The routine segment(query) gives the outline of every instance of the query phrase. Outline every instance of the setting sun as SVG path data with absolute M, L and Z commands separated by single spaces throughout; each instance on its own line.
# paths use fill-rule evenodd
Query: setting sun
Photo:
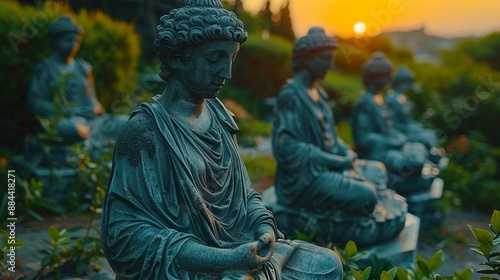
M 364 33 L 366 29 L 366 24 L 363 22 L 358 22 L 354 24 L 353 29 L 354 32 L 359 35 Z

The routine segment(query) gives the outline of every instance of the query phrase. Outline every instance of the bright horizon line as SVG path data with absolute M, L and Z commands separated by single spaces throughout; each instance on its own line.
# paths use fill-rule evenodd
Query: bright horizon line
M 468 0 L 441 0 L 437 3 L 433 0 L 372 0 L 368 2 L 361 0 L 290 0 L 290 10 L 294 32 L 297 37 L 304 36 L 311 27 L 316 26 L 323 27 L 328 34 L 348 38 L 357 36 L 352 29 L 356 22 L 364 22 L 371 31 L 369 35 L 373 36 L 386 32 L 397 32 L 414 31 L 423 28 L 427 35 L 445 38 L 477 37 L 500 31 L 500 22 L 496 11 L 500 11 L 500 0 L 476 0 L 472 3 Z M 256 15 L 264 6 L 267 0 L 247 0 L 243 2 L 245 10 L 249 11 L 252 15 Z M 275 13 L 289 0 L 271 0 L 271 10 Z

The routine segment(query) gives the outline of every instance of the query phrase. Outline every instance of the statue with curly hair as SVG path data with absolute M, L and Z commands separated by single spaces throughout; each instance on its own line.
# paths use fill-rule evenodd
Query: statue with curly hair
M 365 90 L 354 104 L 351 115 L 352 131 L 357 151 L 361 158 L 381 161 L 385 164 L 389 175 L 389 186 L 404 196 L 429 189 L 439 170 L 429 159 L 429 153 L 424 144 L 410 141 L 407 136 L 395 127 L 387 103 L 384 89 L 391 79 L 393 66 L 387 59 L 383 53 L 375 53 L 364 66 L 362 74 L 362 79 L 365 86 Z
M 274 111 L 276 117 L 273 128 L 273 152 L 278 164 L 275 179 L 275 188 L 277 203 L 272 209 L 278 224 L 286 232 L 292 232 L 296 229 L 306 234 L 314 231 L 317 242 L 344 244 L 353 239 L 360 246 L 377 243 L 392 238 L 400 232 L 404 225 L 407 205 L 404 199 L 387 188 L 387 173 L 382 162 L 359 160 L 356 153 L 339 137 L 335 128 L 335 120 L 329 104 L 329 96 L 319 84 L 333 64 L 333 53 L 337 46 L 333 38 L 327 36 L 322 28 L 316 27 L 310 29 L 307 35 L 297 40 L 293 46 L 292 65 L 296 75 L 282 87 L 278 95 Z
M 119 279 L 342 279 L 342 264 L 333 251 L 302 242 L 286 240 L 278 230 L 272 213 L 263 206 L 260 195 L 250 187 L 250 181 L 235 139 L 238 128 L 231 114 L 216 97 L 226 80 L 231 79 L 231 68 L 241 46 L 247 38 L 247 33 L 234 13 L 223 9 L 219 0 L 189 0 L 183 7 L 173 10 L 161 18 L 155 43 L 161 64 L 160 76 L 166 81 L 166 88 L 162 94 L 153 98 L 152 103 L 144 103 L 132 112 L 116 143 L 112 172 L 103 206 L 101 229 L 102 246 L 108 260 Z

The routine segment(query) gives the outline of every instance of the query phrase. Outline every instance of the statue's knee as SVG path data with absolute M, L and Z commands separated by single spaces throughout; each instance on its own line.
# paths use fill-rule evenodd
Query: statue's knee
M 285 279 L 300 279 L 304 280 L 313 279 L 317 280 L 324 279 L 342 279 L 342 265 L 339 258 L 333 251 L 333 250 L 303 242 L 302 241 L 298 249 L 288 262 L 287 265 L 283 271 L 283 275 Z

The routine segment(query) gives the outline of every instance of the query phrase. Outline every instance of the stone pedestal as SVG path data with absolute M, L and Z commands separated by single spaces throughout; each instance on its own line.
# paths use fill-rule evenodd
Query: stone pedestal
M 407 196 L 407 200 L 409 212 L 417 216 L 421 219 L 421 228 L 426 228 L 430 227 L 434 225 L 439 225 L 443 219 L 442 214 L 435 206 L 441 199 L 443 194 L 444 186 L 444 180 L 440 178 L 435 178 L 432 183 L 430 189 L 425 191 L 420 192 Z
M 269 187 L 263 194 L 263 204 L 272 211 L 279 229 L 289 238 L 297 238 L 296 230 L 304 235 L 312 237 L 312 241 L 321 246 L 325 246 L 329 244 L 344 246 L 349 240 L 353 240 L 359 247 L 363 246 L 367 246 L 390 240 L 400 233 L 405 224 L 407 209 L 406 203 L 400 208 L 398 204 L 391 205 L 391 201 L 383 202 L 383 209 L 389 213 L 385 216 L 377 217 L 362 217 L 350 216 L 339 213 L 331 213 L 327 212 L 323 213 L 310 212 L 305 209 L 296 209 L 287 207 L 278 203 L 274 187 Z M 399 201 L 405 201 L 401 196 Z
M 357 264 L 364 269 L 369 266 L 374 266 L 371 259 L 373 255 L 382 263 L 389 262 L 395 265 L 405 268 L 409 268 L 414 261 L 418 243 L 420 224 L 420 220 L 417 216 L 407 213 L 406 216 L 406 220 L 404 228 L 395 238 L 386 242 L 367 247 L 362 247 L 358 248 L 358 252 L 366 252 L 366 254 Z
M 79 168 L 57 167 L 43 167 L 39 166 L 35 167 L 31 166 L 28 160 L 23 155 L 17 155 L 12 158 L 13 165 L 17 168 L 22 169 L 18 171 L 26 172 L 27 176 L 26 180 L 30 180 L 30 178 L 35 178 L 43 182 L 44 188 L 43 196 L 58 203 L 66 203 L 68 187 L 78 181 L 78 176 Z

